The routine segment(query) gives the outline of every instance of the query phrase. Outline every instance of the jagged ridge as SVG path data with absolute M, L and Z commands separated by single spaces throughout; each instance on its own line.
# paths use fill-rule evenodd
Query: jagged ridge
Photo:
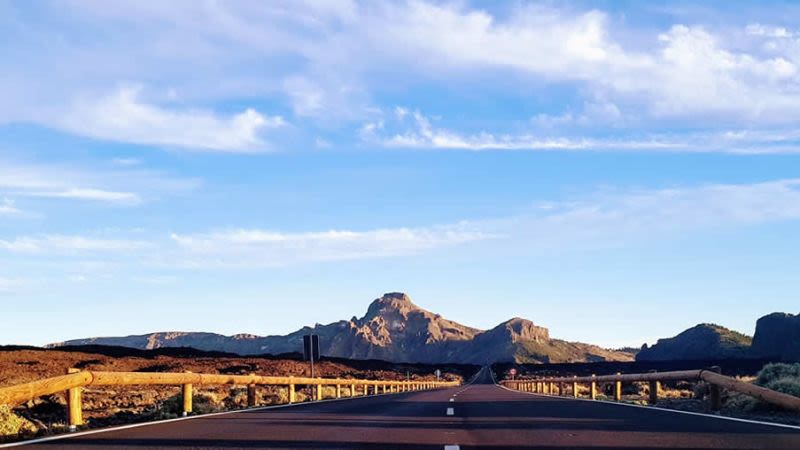
M 354 359 L 379 359 L 396 362 L 457 363 L 524 362 L 575 362 L 609 360 L 623 361 L 632 359 L 630 354 L 603 349 L 589 344 L 573 343 L 550 338 L 548 329 L 521 318 L 514 318 L 486 331 L 462 325 L 419 307 L 406 294 L 394 292 L 386 294 L 372 302 L 363 317 L 304 328 L 284 336 L 266 336 L 244 335 L 226 336 L 210 333 L 166 332 L 135 336 L 80 339 L 51 345 L 114 345 L 144 349 L 171 347 L 191 347 L 201 350 L 222 351 L 241 354 L 275 354 L 300 351 L 302 347 L 302 336 L 312 332 L 320 335 L 322 355 Z

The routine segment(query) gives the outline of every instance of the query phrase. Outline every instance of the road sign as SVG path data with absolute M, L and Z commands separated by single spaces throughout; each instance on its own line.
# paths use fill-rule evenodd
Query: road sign
M 304 346 L 303 350 L 304 354 L 304 361 L 318 361 L 320 357 L 319 336 L 314 334 L 303 336 L 303 340 Z
M 315 359 L 317 362 L 320 358 L 319 336 L 314 334 L 304 335 L 303 337 L 304 349 L 303 347 L 304 359 L 306 361 L 310 361 L 311 375 L 312 379 L 315 375 L 314 364 Z

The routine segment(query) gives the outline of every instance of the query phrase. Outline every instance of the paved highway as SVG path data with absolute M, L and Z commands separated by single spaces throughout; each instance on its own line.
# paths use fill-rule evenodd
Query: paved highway
M 493 384 L 487 370 L 482 370 L 473 384 L 446 390 L 420 392 L 307 404 L 289 407 L 246 411 L 81 435 L 45 442 L 34 443 L 25 448 L 111 449 L 248 448 L 312 449 L 485 449 L 500 448 L 545 449 L 589 448 L 602 449 L 662 448 L 679 449 L 800 449 L 800 430 L 657 410 L 561 398 L 545 397 L 505 390 Z

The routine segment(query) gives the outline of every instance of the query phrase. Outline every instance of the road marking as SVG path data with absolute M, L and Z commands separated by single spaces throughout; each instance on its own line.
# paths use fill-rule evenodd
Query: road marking
M 444 448 L 444 450 L 460 450 L 460 446 L 458 445 L 445 445 Z
M 448 401 L 453 402 L 456 400 L 453 398 L 452 398 Z
M 454 414 L 454 408 L 450 407 L 451 408 L 447 408 L 446 413 L 447 416 L 453 416 Z

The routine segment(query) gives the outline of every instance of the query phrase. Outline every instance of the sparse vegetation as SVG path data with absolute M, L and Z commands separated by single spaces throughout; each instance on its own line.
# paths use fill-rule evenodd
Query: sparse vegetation
M 15 436 L 36 433 L 38 430 L 34 423 L 24 418 L 19 416 L 9 407 L 5 405 L 0 405 L 0 439 L 9 436 Z
M 0 350 L 0 387 L 22 383 L 63 374 L 68 367 L 81 367 L 88 370 L 127 371 L 163 371 L 178 372 L 186 370 L 199 373 L 249 374 L 309 376 L 307 363 L 289 358 L 216 356 L 192 350 L 191 354 L 183 355 L 175 349 L 175 355 L 126 349 L 95 347 L 95 353 L 27 348 Z M 177 418 L 181 413 L 180 387 L 175 386 L 104 386 L 85 388 L 83 394 L 83 410 L 88 429 L 137 422 Z M 33 434 L 40 435 L 53 434 L 65 431 L 66 403 L 63 392 L 29 401 L 13 408 L 4 407 L 0 412 L 0 440 L 16 439 Z M 413 378 L 433 379 L 435 369 L 441 367 L 445 379 L 455 380 L 468 377 L 477 370 L 478 366 L 438 366 L 388 363 L 374 360 L 364 361 L 326 360 L 317 363 L 317 376 L 327 377 L 405 380 L 409 373 Z M 193 409 L 195 414 L 247 408 L 247 391 L 245 386 L 219 386 L 196 386 L 193 401 Z M 256 393 L 256 403 L 262 406 L 288 403 L 288 388 L 284 386 L 258 386 Z M 314 395 L 309 387 L 297 386 L 295 398 L 297 402 L 309 401 Z M 323 392 L 326 398 L 334 398 L 336 393 L 335 387 L 326 387 Z M 342 396 L 350 396 L 349 386 L 342 386 Z

